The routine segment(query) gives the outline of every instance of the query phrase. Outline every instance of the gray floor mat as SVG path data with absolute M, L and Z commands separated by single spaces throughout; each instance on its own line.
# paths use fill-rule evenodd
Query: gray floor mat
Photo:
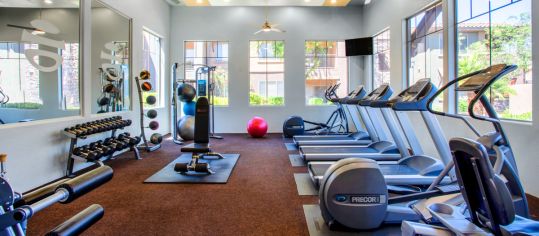
M 191 160 L 191 154 L 183 154 L 175 160 L 153 175 L 144 181 L 146 183 L 208 183 L 212 184 L 215 183 L 223 184 L 227 182 L 241 154 L 223 154 L 224 159 L 208 160 L 201 159 L 200 162 L 205 162 L 210 163 L 211 169 L 216 173 L 209 175 L 198 175 L 200 176 L 184 175 L 180 174 L 174 171 L 174 167 L 175 163 L 188 162 Z
M 325 223 L 322 217 L 319 205 L 303 205 L 304 212 L 310 236 L 341 236 L 364 235 L 387 236 L 400 236 L 401 234 L 400 225 L 384 226 L 377 230 L 373 230 L 361 232 L 351 232 L 331 231 Z
M 318 191 L 315 186 L 310 177 L 309 174 L 305 173 L 296 173 L 295 172 L 294 177 L 296 183 L 298 194 L 301 196 L 314 196 L 318 195 Z
M 301 156 L 302 155 L 296 154 L 289 154 L 289 159 L 293 167 L 303 167 L 307 165 Z
M 296 151 L 298 150 L 297 146 L 293 143 L 285 143 L 286 149 L 289 151 Z

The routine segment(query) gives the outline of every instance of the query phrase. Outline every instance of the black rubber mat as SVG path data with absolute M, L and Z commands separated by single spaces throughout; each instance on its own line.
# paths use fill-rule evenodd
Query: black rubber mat
M 144 183 L 190 183 L 197 184 L 195 183 L 208 184 L 223 184 L 227 182 L 241 154 L 223 154 L 224 159 L 217 159 L 207 160 L 201 159 L 200 162 L 209 163 L 211 168 L 216 173 L 209 175 L 196 174 L 192 175 L 180 174 L 174 171 L 174 165 L 177 163 L 188 163 L 191 159 L 191 154 L 183 154 L 178 158 L 144 181 Z

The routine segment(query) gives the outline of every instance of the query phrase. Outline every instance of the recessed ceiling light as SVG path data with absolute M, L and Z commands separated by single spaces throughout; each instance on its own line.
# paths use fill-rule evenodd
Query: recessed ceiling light
M 312 1 L 310 0 L 304 0 L 304 2 L 308 3 Z
M 203 0 L 197 0 L 195 1 L 199 4 L 202 4 L 203 2 Z
M 371 3 L 371 0 L 365 0 L 364 4 L 367 5 Z
M 54 2 L 51 0 L 44 0 L 44 3 L 48 4 L 52 4 Z
M 337 2 L 337 0 L 331 0 L 331 1 L 332 4 L 336 4 Z

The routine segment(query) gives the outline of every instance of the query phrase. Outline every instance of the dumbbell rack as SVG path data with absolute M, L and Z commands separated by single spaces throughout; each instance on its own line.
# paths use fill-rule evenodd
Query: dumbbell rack
M 159 149 L 161 146 L 161 144 L 150 144 L 147 139 L 145 134 L 145 130 L 144 123 L 145 125 L 144 119 L 145 115 L 144 114 L 144 103 L 142 94 L 142 90 L 140 84 L 140 78 L 135 76 L 135 80 L 138 93 L 139 97 L 140 113 L 140 122 L 141 134 L 142 142 L 144 142 L 136 147 L 139 149 L 145 150 L 148 152 L 152 152 Z
M 67 162 L 66 177 L 74 177 L 73 172 L 74 174 L 74 167 L 75 159 L 87 162 L 90 161 L 85 158 L 78 156 L 73 153 L 75 148 L 78 146 L 78 141 L 86 139 L 90 136 L 98 134 L 102 134 L 106 132 L 111 132 L 110 138 L 115 138 L 117 129 L 109 130 L 97 133 L 82 136 L 78 136 L 72 133 L 68 132 L 64 130 L 61 132 L 65 135 L 70 138 L 70 144 L 68 158 Z M 134 145 L 129 148 L 134 152 L 135 159 L 139 160 L 141 159 L 139 151 Z M 107 160 L 114 159 L 112 153 L 103 160 L 103 156 L 97 162 L 105 161 Z

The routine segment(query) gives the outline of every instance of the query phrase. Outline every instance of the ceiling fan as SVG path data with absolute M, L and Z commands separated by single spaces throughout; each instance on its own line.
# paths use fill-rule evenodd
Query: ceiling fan
M 277 24 L 271 24 L 268 20 L 268 6 L 266 6 L 266 13 L 265 20 L 261 27 L 262 28 L 254 33 L 255 35 L 264 32 L 274 32 L 285 33 L 286 31 L 275 27 L 279 25 Z
M 22 26 L 18 25 L 8 24 L 5 26 L 9 27 L 21 29 L 31 30 L 33 35 L 41 34 L 45 34 L 45 32 L 44 30 L 33 27 Z

